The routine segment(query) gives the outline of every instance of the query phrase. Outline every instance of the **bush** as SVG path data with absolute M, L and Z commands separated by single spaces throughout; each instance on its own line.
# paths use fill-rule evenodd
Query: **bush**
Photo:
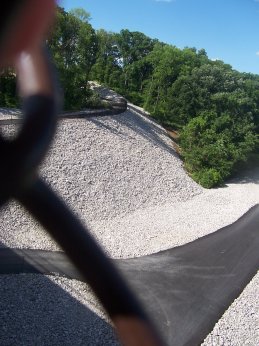
M 144 102 L 143 97 L 139 92 L 137 92 L 131 91 L 133 92 L 129 92 L 126 96 L 127 99 L 132 103 L 138 106 L 142 107 Z
M 19 98 L 17 97 L 16 90 L 16 78 L 15 74 L 10 71 L 7 70 L 1 75 L 0 80 L 0 106 L 3 107 L 7 107 L 11 108 L 16 107 L 19 105 Z
M 254 130 L 255 126 L 245 116 L 239 119 L 234 119 L 231 115 L 224 113 L 219 113 L 215 111 L 208 111 L 200 114 L 198 117 L 194 118 L 184 127 L 180 137 L 180 143 L 185 163 L 187 169 L 195 180 L 205 187 L 211 187 L 219 185 L 228 177 L 232 174 L 235 166 L 240 162 L 245 162 L 249 154 L 253 153 L 256 148 L 257 142 L 257 135 Z
M 108 108 L 112 108 L 110 104 L 106 101 L 100 99 L 99 95 L 93 92 L 93 94 L 88 97 L 86 101 L 86 104 L 87 108 L 98 109 Z
M 201 170 L 200 172 L 196 172 L 192 174 L 192 176 L 195 181 L 201 185 L 206 188 L 211 188 L 222 184 L 224 180 L 220 173 L 215 169 L 213 168 L 209 168 L 207 169 Z

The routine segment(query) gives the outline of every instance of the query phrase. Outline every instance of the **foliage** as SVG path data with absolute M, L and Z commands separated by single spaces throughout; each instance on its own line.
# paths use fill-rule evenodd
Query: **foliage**
M 78 109 L 87 106 L 87 99 L 91 94 L 91 93 L 87 86 L 91 66 L 95 63 L 97 50 L 97 40 L 95 32 L 92 27 L 88 22 L 89 14 L 80 9 L 76 9 L 70 13 L 65 12 L 63 8 L 58 8 L 57 13 L 57 18 L 54 30 L 52 35 L 47 42 L 59 74 L 59 78 L 63 89 L 64 97 L 64 109 Z
M 19 100 L 17 96 L 16 95 L 16 77 L 14 73 L 11 69 L 6 69 L 1 73 L 0 78 L 0 106 L 3 107 L 11 107 L 9 108 L 17 107 L 19 104 Z
M 90 78 L 93 80 L 97 80 L 102 83 L 114 88 L 118 87 L 118 85 L 121 75 L 122 69 L 119 63 L 118 50 L 116 43 L 116 35 L 112 33 L 108 33 L 104 30 L 98 30 L 96 34 L 98 45 L 98 47 L 95 64 L 91 68 Z
M 94 30 L 89 22 L 91 14 L 81 9 L 76 9 L 67 13 L 63 8 L 58 8 L 57 19 L 53 34 L 47 42 L 57 67 L 64 95 L 65 109 L 77 109 L 89 106 L 98 108 L 99 100 L 87 87 L 88 80 L 95 80 L 113 89 L 124 96 L 130 101 L 145 108 L 159 122 L 179 131 L 181 148 L 186 167 L 194 179 L 207 188 L 223 183 L 238 167 L 255 153 L 259 153 L 259 76 L 233 70 L 231 66 L 221 61 L 210 61 L 204 49 L 188 48 L 181 49 L 148 37 L 141 32 L 125 30 L 115 33 L 99 30 Z M 16 106 L 14 76 L 9 73 L 1 76 L 0 97 L 1 105 Z
M 204 186 L 209 188 L 223 183 L 226 178 L 230 176 L 239 163 L 247 160 L 251 153 L 258 151 L 259 115 L 259 76 L 234 71 L 231 66 L 221 61 L 210 61 L 204 49 L 198 51 L 194 48 L 185 48 L 181 50 L 174 46 L 150 39 L 140 33 L 123 30 L 118 34 L 109 33 L 102 31 L 102 37 L 105 37 L 105 43 L 110 42 L 109 49 L 105 50 L 104 39 L 100 45 L 103 59 L 99 75 L 92 73 L 96 80 L 102 75 L 101 81 L 118 91 L 132 102 L 144 107 L 161 123 L 176 129 L 180 132 L 182 153 L 186 167 L 194 179 Z M 109 78 L 104 77 L 104 71 L 109 67 Z M 92 71 L 96 71 L 98 67 L 94 65 Z
M 231 114 L 224 112 L 222 113 L 215 111 L 206 111 L 189 121 L 187 125 L 183 128 L 181 135 L 181 142 L 182 154 L 185 160 L 186 167 L 196 181 L 205 187 L 210 187 L 221 184 L 226 178 L 230 176 L 235 166 L 240 162 L 246 161 L 249 153 L 253 152 L 258 142 L 258 136 L 255 132 L 253 123 L 251 123 L 248 117 L 243 116 L 238 120 Z

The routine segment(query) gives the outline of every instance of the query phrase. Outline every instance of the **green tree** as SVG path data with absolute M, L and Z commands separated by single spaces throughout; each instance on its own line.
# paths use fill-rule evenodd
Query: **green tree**
M 182 154 L 185 160 L 186 167 L 196 181 L 205 187 L 209 188 L 221 184 L 225 179 L 231 175 L 236 164 L 247 160 L 249 153 L 253 152 L 258 142 L 258 136 L 255 132 L 255 127 L 248 115 L 237 119 L 231 114 L 227 112 L 219 113 L 215 110 L 203 112 L 199 115 L 191 120 L 183 129 L 181 136 L 181 140 Z
M 88 18 L 88 14 L 78 9 L 74 11 L 76 15 L 68 13 L 61 8 L 58 8 L 56 24 L 52 35 L 48 41 L 48 45 L 51 52 L 58 71 L 60 80 L 64 94 L 64 107 L 67 109 L 76 109 L 84 107 L 87 103 L 87 98 L 90 94 L 90 90 L 87 88 L 87 84 L 89 77 L 90 70 L 96 59 L 97 43 L 95 32 L 91 26 L 85 19 Z M 84 18 L 84 22 L 80 17 L 80 16 Z
M 73 16 L 77 18 L 81 21 L 86 23 L 90 23 L 89 22 L 91 19 L 90 13 L 86 11 L 82 8 L 75 8 L 69 11 L 69 13 Z
M 215 102 L 213 95 L 220 93 L 230 93 L 236 90 L 243 90 L 244 84 L 244 80 L 240 74 L 232 70 L 229 65 L 225 65 L 220 62 L 211 62 L 207 60 L 206 64 L 202 64 L 193 68 L 191 73 L 184 74 L 180 74 L 179 78 L 171 86 L 168 91 L 168 98 L 167 107 L 165 111 L 167 118 L 167 122 L 180 128 L 188 123 L 193 118 L 203 111 L 212 109 Z M 222 107 L 226 109 L 226 104 Z
M 171 96 L 172 92 L 171 89 L 175 82 L 182 76 L 188 75 L 193 68 L 199 64 L 199 59 L 198 59 L 195 51 L 190 49 L 186 49 L 182 51 L 174 46 L 157 43 L 152 52 L 148 55 L 147 60 L 153 65 L 153 73 L 147 84 L 145 92 L 145 107 L 157 118 L 164 123 L 167 123 L 170 115 L 167 110 L 172 107 L 171 102 Z
M 120 55 L 121 63 L 124 67 L 145 57 L 153 50 L 154 45 L 157 40 L 152 39 L 140 32 L 131 32 L 128 30 L 121 30 L 121 32 L 116 35 L 118 48 Z
M 120 80 L 122 72 L 122 68 L 119 61 L 119 55 L 116 38 L 116 34 L 106 31 L 102 29 L 96 32 L 98 47 L 96 61 L 91 70 L 90 78 L 110 86 L 112 88 L 118 88 L 120 85 Z
M 121 92 L 129 96 L 133 93 L 138 91 L 138 85 L 143 86 L 143 77 L 145 73 L 146 64 L 140 63 L 152 50 L 157 40 L 154 40 L 139 32 L 132 32 L 128 30 L 121 30 L 120 34 L 116 34 L 116 38 L 118 50 L 118 60 L 123 70 L 120 86 Z M 140 82 L 138 81 L 139 77 L 142 78 Z
M 12 108 L 13 107 L 17 107 L 19 104 L 19 100 L 16 94 L 16 76 L 13 70 L 9 68 L 5 68 L 0 75 L 0 106 L 3 107 L 8 107 Z

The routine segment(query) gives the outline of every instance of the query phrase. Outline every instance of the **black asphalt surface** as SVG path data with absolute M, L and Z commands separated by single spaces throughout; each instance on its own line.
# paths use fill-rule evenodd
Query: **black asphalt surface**
M 182 246 L 139 258 L 113 260 L 138 296 L 160 330 L 169 346 L 193 345 L 199 345 L 212 329 L 215 324 L 232 302 L 242 291 L 256 273 L 259 267 L 259 205 L 256 205 L 234 223 L 221 229 L 214 233 Z M 15 249 L 1 248 L 0 253 L 0 274 L 36 273 L 47 274 L 57 274 L 71 278 L 81 280 L 81 275 L 62 252 L 54 252 L 41 250 Z

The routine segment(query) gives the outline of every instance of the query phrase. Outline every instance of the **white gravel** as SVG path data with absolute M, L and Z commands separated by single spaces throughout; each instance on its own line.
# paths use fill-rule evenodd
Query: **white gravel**
M 102 314 L 99 310 L 100 317 L 95 313 L 96 307 L 93 305 L 90 292 L 86 285 L 74 280 L 70 280 L 59 277 L 47 277 L 42 275 L 24 274 L 17 275 L 0 275 L 0 316 L 1 320 L 0 331 L 0 346 L 69 346 L 73 345 L 92 346 L 120 346 L 115 337 L 114 332 L 110 324 L 102 318 Z
M 41 174 L 50 185 L 61 194 L 72 208 L 90 228 L 92 233 L 103 245 L 107 253 L 113 257 L 135 257 L 184 244 L 214 231 L 235 221 L 251 207 L 259 202 L 259 169 L 249 173 L 243 180 L 229 182 L 224 188 L 208 190 L 202 188 L 190 179 L 184 170 L 181 162 L 164 130 L 149 119 L 132 111 L 128 111 L 120 115 L 109 117 L 60 121 L 57 136 L 48 156 L 41 168 Z M 259 316 L 248 312 L 258 310 L 255 297 L 258 293 L 258 275 L 229 309 L 206 340 L 204 345 L 247 345 L 254 346 L 259 344 L 256 329 Z M 38 224 L 16 203 L 12 202 L 1 211 L 0 240 L 3 246 L 55 250 L 59 248 Z M 13 126 L 3 126 L 3 132 L 7 135 L 13 131 Z M 60 285 L 67 291 L 65 280 Z M 246 316 L 244 325 L 242 316 Z
M 233 303 L 225 313 L 205 340 L 202 346 L 216 345 L 219 346 L 259 346 L 259 289 L 258 291 L 259 283 L 259 275 L 257 274 L 238 298 Z
M 191 180 L 183 170 L 182 163 L 173 149 L 169 139 L 161 128 L 140 116 L 128 111 L 121 115 L 110 117 L 60 121 L 56 140 L 40 171 L 50 185 L 62 195 L 74 211 L 79 214 L 83 221 L 89 224 L 93 233 L 100 239 L 102 231 L 95 230 L 95 223 L 111 220 L 116 217 L 122 218 L 138 210 L 167 203 L 174 204 L 185 201 L 202 192 L 202 188 Z M 46 249 L 56 249 L 55 245 L 36 224 L 13 203 L 2 212 L 1 235 L 0 241 L 6 246 L 27 247 Z M 8 126 L 4 130 L 11 132 L 12 127 Z M 125 244 L 123 249 L 127 250 L 129 244 Z M 12 229 L 12 235 L 6 230 Z M 112 251 L 112 247 L 106 251 Z

